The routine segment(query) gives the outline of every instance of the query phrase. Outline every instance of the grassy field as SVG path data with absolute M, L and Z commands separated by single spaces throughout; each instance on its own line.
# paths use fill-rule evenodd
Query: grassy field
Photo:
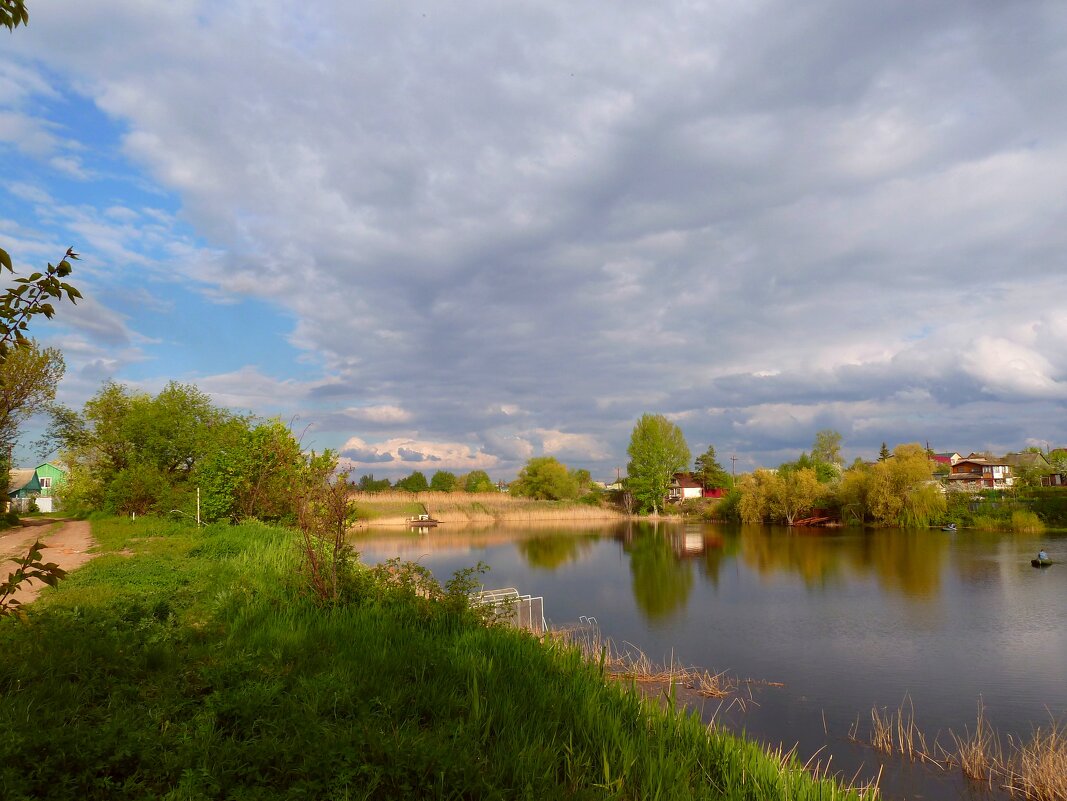
M 703 726 L 698 718 L 664 709 L 629 688 L 610 681 L 574 648 L 543 643 L 524 633 L 482 625 L 456 595 L 432 602 L 400 586 L 357 570 L 346 603 L 323 609 L 302 592 L 294 533 L 253 524 L 196 529 L 155 521 L 100 520 L 92 524 L 102 554 L 32 606 L 28 623 L 0 618 L 0 798 L 14 799 L 507 799 L 831 799 L 856 797 L 825 781 L 815 781 L 792 761 L 782 765 L 755 746 Z
M 451 523 L 536 522 L 624 519 L 624 515 L 613 508 L 570 501 L 541 501 L 515 497 L 502 493 L 429 492 L 411 493 L 397 490 L 378 493 L 355 492 L 351 496 L 358 508 L 370 510 L 374 516 L 369 520 L 384 520 L 391 516 L 387 510 L 416 505 L 441 522 Z

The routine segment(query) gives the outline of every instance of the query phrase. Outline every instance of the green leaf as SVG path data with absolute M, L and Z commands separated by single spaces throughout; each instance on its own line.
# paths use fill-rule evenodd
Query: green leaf
M 9 255 L 5 249 L 0 248 L 0 264 L 4 267 L 9 271 L 13 271 L 12 261 Z

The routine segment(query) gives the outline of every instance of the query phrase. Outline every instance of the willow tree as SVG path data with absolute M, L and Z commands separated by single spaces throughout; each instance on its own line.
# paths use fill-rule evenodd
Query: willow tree
M 945 499 L 939 488 L 932 481 L 932 466 L 925 449 L 918 443 L 898 445 L 893 451 L 893 457 L 877 463 L 870 469 L 867 496 L 868 510 L 875 521 L 883 525 L 912 526 L 925 526 L 945 510 Z
M 662 415 L 645 413 L 635 424 L 627 452 L 629 456 L 627 486 L 643 512 L 649 510 L 656 514 L 664 501 L 674 474 L 687 469 L 691 458 L 689 448 L 679 427 Z

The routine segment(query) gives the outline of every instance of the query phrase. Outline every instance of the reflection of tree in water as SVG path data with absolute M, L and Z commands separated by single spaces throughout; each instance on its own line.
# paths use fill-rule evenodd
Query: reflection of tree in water
M 721 571 L 724 565 L 734 559 L 738 558 L 741 546 L 741 539 L 736 530 L 721 530 L 716 532 L 715 536 L 705 538 L 705 549 L 698 564 L 701 573 L 713 587 L 718 587 Z
M 947 539 L 939 531 L 885 529 L 853 534 L 800 529 L 791 530 L 762 526 L 745 526 L 742 535 L 742 555 L 746 563 L 765 576 L 778 572 L 799 574 L 808 587 L 823 587 L 842 580 L 845 572 L 874 576 L 883 589 L 898 592 L 911 597 L 928 597 L 936 595 L 939 589 L 941 569 L 948 547 Z
M 589 550 L 594 537 L 563 533 L 521 540 L 517 543 L 518 549 L 531 567 L 549 570 L 554 570 L 569 562 L 577 560 L 580 555 Z
M 912 530 L 887 529 L 871 531 L 860 540 L 861 548 L 849 548 L 848 557 L 855 567 L 875 575 L 884 589 L 898 591 L 909 597 L 932 597 L 938 595 L 942 566 L 949 547 L 948 539 L 942 532 L 934 530 Z
M 777 573 L 797 573 L 808 587 L 824 587 L 841 579 L 841 560 L 840 543 L 827 540 L 823 532 L 816 530 L 793 530 L 754 525 L 742 527 L 741 551 L 744 561 L 762 575 Z
M 623 548 L 629 553 L 634 596 L 638 606 L 649 618 L 663 618 L 684 607 L 692 587 L 693 577 L 689 564 L 679 560 L 672 550 L 670 541 L 646 523 L 636 527 Z

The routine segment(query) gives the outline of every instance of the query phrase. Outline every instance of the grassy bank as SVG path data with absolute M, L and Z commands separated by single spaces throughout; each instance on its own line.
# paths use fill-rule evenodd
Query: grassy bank
M 194 530 L 171 523 L 104 520 L 93 526 L 103 554 L 32 606 L 28 623 L 0 619 L 0 798 L 12 799 L 153 798 L 443 798 L 636 798 L 797 799 L 850 797 L 828 782 L 815 782 L 794 763 L 783 769 L 754 746 L 705 728 L 697 718 L 666 712 L 628 688 L 604 681 L 601 669 L 583 660 L 575 648 L 543 645 L 528 635 L 479 624 L 461 604 L 431 603 L 403 589 L 362 579 L 351 603 L 325 610 L 300 593 L 293 533 L 257 525 Z

